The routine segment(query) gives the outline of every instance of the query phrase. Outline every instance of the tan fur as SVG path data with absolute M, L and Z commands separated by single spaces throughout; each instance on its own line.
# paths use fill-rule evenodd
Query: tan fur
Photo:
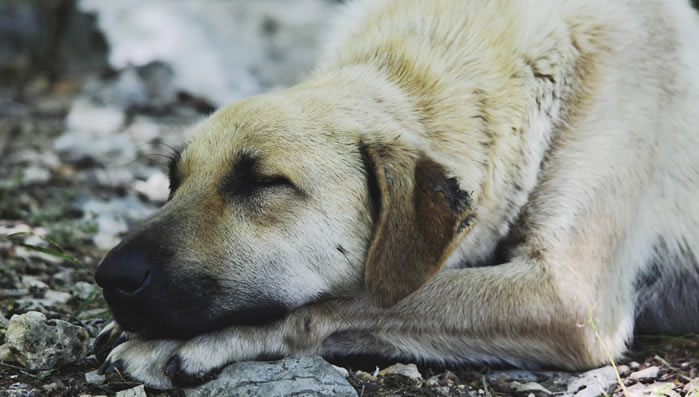
M 622 356 L 636 327 L 647 331 L 678 332 L 699 331 L 699 200 L 699 19 L 684 1 L 534 1 L 386 0 L 356 2 L 348 7 L 328 45 L 326 56 L 308 81 L 284 91 L 248 99 L 222 109 L 198 126 L 175 170 L 182 182 L 163 209 L 107 256 L 100 269 L 118 268 L 126 255 L 151 240 L 170 256 L 151 255 L 168 286 L 148 299 L 167 302 L 167 289 L 180 303 L 163 309 L 159 320 L 128 318 L 141 309 L 114 300 L 115 319 L 129 331 L 130 340 L 112 349 L 107 362 L 120 361 L 128 375 L 157 386 L 191 382 L 229 362 L 267 355 L 322 354 L 328 356 L 367 353 L 395 358 L 456 363 L 485 362 L 578 369 L 600 366 L 608 359 L 588 320 L 592 319 L 612 356 Z M 264 311 L 263 303 L 283 306 L 291 312 L 264 325 L 236 326 L 240 310 Z M 168 339 L 180 315 L 203 327 L 199 335 Z M 107 329 L 101 343 L 122 332 L 115 324 Z M 228 319 L 224 326 L 205 325 L 211 318 Z M 240 171 L 247 158 L 254 171 Z M 147 328 L 161 320 L 164 327 Z

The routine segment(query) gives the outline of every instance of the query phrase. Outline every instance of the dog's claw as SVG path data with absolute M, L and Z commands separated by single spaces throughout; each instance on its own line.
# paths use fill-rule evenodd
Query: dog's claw
M 97 336 L 93 344 L 92 351 L 95 355 L 98 361 L 103 363 L 106 359 L 110 351 L 114 349 L 117 345 L 122 343 L 128 339 L 124 336 L 121 329 L 114 321 L 105 327 Z
M 113 349 L 123 343 L 129 340 L 127 336 L 123 334 L 121 334 L 113 343 L 111 347 L 111 349 Z
M 111 374 L 116 373 L 120 374 L 123 373 L 123 362 L 122 360 L 118 360 L 114 362 L 109 364 L 104 371 L 104 374 L 107 375 Z
M 112 362 L 106 359 L 102 364 L 98 370 L 98 374 L 108 375 L 115 373 L 123 373 L 123 361 L 119 360 Z

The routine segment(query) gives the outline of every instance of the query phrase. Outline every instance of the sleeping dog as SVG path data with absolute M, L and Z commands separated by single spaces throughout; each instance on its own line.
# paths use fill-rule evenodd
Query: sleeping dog
M 97 350 L 110 351 L 102 369 L 115 370 L 148 384 L 162 387 L 201 382 L 229 362 L 275 356 L 318 353 L 327 357 L 370 353 L 388 358 L 455 364 L 477 362 L 579 369 L 601 366 L 607 359 L 602 342 L 614 358 L 623 354 L 635 331 L 672 333 L 699 332 L 699 18 L 685 0 L 563 1 L 368 0 L 351 3 L 338 20 L 325 56 L 307 81 L 283 91 L 250 98 L 220 109 L 196 127 L 186 147 L 170 163 L 170 198 L 158 213 L 124 238 L 102 261 L 95 275 L 116 320 L 97 338 Z

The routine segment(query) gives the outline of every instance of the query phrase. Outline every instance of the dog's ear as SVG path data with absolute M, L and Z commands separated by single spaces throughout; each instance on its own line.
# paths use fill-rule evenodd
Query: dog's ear
M 451 252 L 471 228 L 475 219 L 471 210 L 471 199 L 468 193 L 460 188 L 457 180 L 446 176 L 444 167 L 422 154 L 387 146 L 362 144 L 361 149 L 367 175 L 375 222 L 374 234 L 369 248 L 365 265 L 365 285 L 372 300 L 379 306 L 390 307 L 419 288 L 437 273 Z

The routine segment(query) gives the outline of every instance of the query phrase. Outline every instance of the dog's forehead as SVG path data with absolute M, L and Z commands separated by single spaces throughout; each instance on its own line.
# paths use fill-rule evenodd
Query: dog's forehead
M 257 172 L 270 175 L 282 174 L 292 178 L 301 178 L 317 169 L 326 157 L 336 157 L 336 148 L 330 147 L 327 140 L 320 138 L 326 133 L 319 130 L 318 126 L 303 116 L 294 105 L 274 98 L 260 97 L 234 104 L 220 110 L 196 127 L 183 153 L 179 166 L 184 174 L 205 173 L 212 179 L 217 179 L 234 167 L 241 157 L 254 158 Z

